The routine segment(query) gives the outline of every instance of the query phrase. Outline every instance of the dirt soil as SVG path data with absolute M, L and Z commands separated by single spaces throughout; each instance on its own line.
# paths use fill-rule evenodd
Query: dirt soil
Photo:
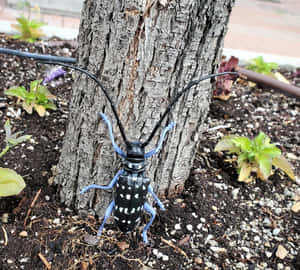
M 5 146 L 3 125 L 8 118 L 15 132 L 20 131 L 32 135 L 32 139 L 10 150 L 0 161 L 0 166 L 13 169 L 23 176 L 27 185 L 20 195 L 0 199 L 0 269 L 57 269 L 61 270 L 76 269 L 211 269 L 300 269 L 300 212 L 295 212 L 290 209 L 300 198 L 300 187 L 283 173 L 276 170 L 272 176 L 266 181 L 257 180 L 250 184 L 239 183 L 233 164 L 227 161 L 231 157 L 224 154 L 214 152 L 214 146 L 223 135 L 236 134 L 252 137 L 263 131 L 278 145 L 295 169 L 295 174 L 299 176 L 300 172 L 299 154 L 300 150 L 300 101 L 260 87 L 251 88 L 240 84 L 235 85 L 231 98 L 227 101 L 212 99 L 209 116 L 206 122 L 207 131 L 203 134 L 190 176 L 185 185 L 185 189 L 180 197 L 163 201 L 168 211 L 157 210 L 158 214 L 148 233 L 151 245 L 145 246 L 142 241 L 140 233 L 149 216 L 144 216 L 140 226 L 132 233 L 123 235 L 111 221 L 107 223 L 103 235 L 98 243 L 90 244 L 101 222 L 101 217 L 80 218 L 75 211 L 60 204 L 56 188 L 53 184 L 53 175 L 59 156 L 68 117 L 68 105 L 72 89 L 72 77 L 71 73 L 47 85 L 49 89 L 57 98 L 57 111 L 50 111 L 43 119 L 35 113 L 29 115 L 18 105 L 15 98 L 9 98 L 4 95 L 4 90 L 17 85 L 28 86 L 31 81 L 43 78 L 47 72 L 47 68 L 29 59 L 24 59 L 0 54 L 0 145 L 2 150 Z M 49 54 L 76 57 L 76 50 L 71 43 L 51 41 L 32 44 L 15 41 L 0 34 L 0 46 L 9 48 Z M 293 82 L 300 87 L 300 74 L 292 71 L 282 71 Z

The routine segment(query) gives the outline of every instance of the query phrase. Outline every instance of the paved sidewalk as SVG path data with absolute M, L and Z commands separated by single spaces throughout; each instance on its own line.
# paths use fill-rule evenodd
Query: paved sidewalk
M 256 55 L 266 55 L 267 61 L 286 62 L 300 66 L 300 0 L 236 0 L 236 4 L 232 13 L 229 24 L 229 30 L 226 36 L 225 41 L 225 54 L 238 54 L 237 57 L 250 58 Z M 49 24 L 45 28 L 44 32 L 50 35 L 55 35 L 71 39 L 76 38 L 78 31 L 80 21 L 79 14 L 74 13 L 72 17 L 68 12 L 65 13 L 69 15 L 56 15 L 50 12 L 41 14 L 41 19 Z M 10 24 L 15 22 L 15 18 L 20 12 L 16 10 L 3 5 L 4 0 L 0 0 L 0 32 L 10 28 Z M 60 11 L 60 14 L 64 13 Z
M 229 30 L 225 39 L 225 48 L 244 50 L 255 52 L 279 55 L 300 58 L 300 0 L 236 0 L 236 5 L 233 9 L 229 24 Z

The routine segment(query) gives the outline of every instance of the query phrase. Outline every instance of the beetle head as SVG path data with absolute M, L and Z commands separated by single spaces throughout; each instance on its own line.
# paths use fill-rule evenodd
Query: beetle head
M 126 159 L 129 161 L 133 162 L 137 162 L 144 161 L 145 157 L 144 158 L 145 152 L 144 147 L 142 147 L 142 143 L 138 141 L 133 141 L 135 142 L 129 142 L 128 146 L 127 144 L 126 155 Z

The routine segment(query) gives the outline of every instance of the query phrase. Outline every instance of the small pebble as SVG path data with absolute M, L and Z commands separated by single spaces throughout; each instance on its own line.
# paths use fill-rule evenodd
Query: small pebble
M 178 222 L 177 225 L 176 223 L 174 227 L 175 229 L 176 230 L 181 230 L 181 226 Z
M 193 230 L 193 226 L 190 224 L 189 223 L 186 227 L 188 231 L 192 231 Z
M 163 255 L 162 258 L 163 261 L 168 261 L 169 259 L 168 255 Z

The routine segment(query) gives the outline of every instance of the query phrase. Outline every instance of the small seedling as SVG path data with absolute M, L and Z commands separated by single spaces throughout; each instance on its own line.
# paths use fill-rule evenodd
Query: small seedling
M 17 97 L 22 100 L 22 106 L 25 111 L 30 114 L 32 114 L 33 108 L 42 118 L 45 114 L 47 109 L 57 110 L 56 109 L 56 107 L 52 100 L 56 97 L 50 93 L 46 86 L 42 85 L 41 84 L 42 80 L 37 80 L 30 83 L 30 92 L 27 91 L 24 86 L 18 87 L 14 87 L 7 90 L 5 92 L 6 95 L 13 96 Z
M 36 41 L 37 39 L 42 37 L 45 36 L 45 35 L 41 29 L 41 27 L 47 25 L 46 23 L 42 22 L 38 19 L 30 19 L 31 15 L 31 11 L 35 11 L 37 14 L 39 18 L 40 16 L 40 8 L 37 6 L 33 8 L 31 8 L 30 4 L 28 1 L 24 1 L 23 8 L 27 8 L 28 12 L 28 16 L 26 17 L 22 12 L 20 15 L 16 20 L 17 20 L 17 24 L 12 24 L 11 26 L 15 29 L 17 30 L 18 34 L 14 35 L 13 38 L 18 39 L 32 43 Z
M 219 141 L 215 147 L 215 151 L 219 152 L 222 151 L 229 151 L 229 153 L 234 153 L 238 155 L 237 159 L 234 160 L 237 162 L 237 167 L 239 175 L 238 180 L 239 181 L 248 183 L 253 181 L 255 179 L 251 176 L 251 172 L 255 172 L 260 179 L 265 180 L 272 174 L 272 165 L 280 169 L 286 173 L 292 180 L 295 180 L 295 176 L 293 172 L 292 168 L 288 161 L 281 155 L 281 150 L 273 144 L 270 143 L 270 138 L 266 136 L 263 132 L 260 132 L 258 136 L 252 140 L 246 137 L 233 135 L 224 137 Z
M 250 66 L 249 64 L 246 68 L 255 72 L 270 76 L 272 76 L 272 70 L 278 68 L 278 66 L 277 64 L 273 62 L 269 62 L 269 63 L 264 61 L 262 56 L 258 56 L 260 57 L 255 58 L 250 61 Z
M 19 194 L 25 187 L 25 183 L 22 177 L 13 170 L 6 168 L 0 168 L 0 197 L 3 197 L 15 195 Z M 7 120 L 4 126 L 5 132 L 5 140 L 6 144 L 5 148 L 1 151 L 0 156 L 0 158 L 4 156 L 4 155 L 8 150 L 12 148 L 18 144 L 30 139 L 32 137 L 29 135 L 25 135 L 18 137 L 18 135 L 22 132 L 19 132 L 12 134 L 11 128 L 9 120 Z

